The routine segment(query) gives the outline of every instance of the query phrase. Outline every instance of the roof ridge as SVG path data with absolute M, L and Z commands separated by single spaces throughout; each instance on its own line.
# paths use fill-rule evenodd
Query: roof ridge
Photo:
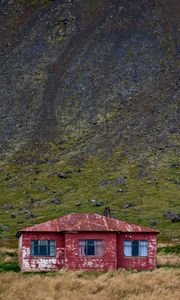
M 151 228 L 131 223 L 102 215 L 95 213 L 71 213 L 55 219 L 47 221 L 24 228 L 19 230 L 18 233 L 25 232 L 63 232 L 80 231 L 80 232 L 84 231 L 90 232 L 94 231 L 103 232 L 134 232 L 155 233 L 159 233 L 159 231 Z

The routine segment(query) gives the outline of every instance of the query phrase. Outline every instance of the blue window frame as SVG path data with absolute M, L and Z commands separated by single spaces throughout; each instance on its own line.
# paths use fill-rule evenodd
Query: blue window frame
M 56 241 L 54 240 L 31 240 L 31 256 L 55 256 L 56 254 Z

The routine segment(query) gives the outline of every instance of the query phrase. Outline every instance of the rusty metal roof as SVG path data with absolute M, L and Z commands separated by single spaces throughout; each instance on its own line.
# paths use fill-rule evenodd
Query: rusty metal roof
M 80 231 L 80 232 L 84 231 L 113 232 L 141 232 L 154 233 L 158 233 L 159 231 L 149 228 L 129 223 L 112 218 L 106 217 L 102 215 L 97 214 L 79 213 L 72 213 L 56 219 L 52 220 L 39 224 L 19 230 L 18 234 L 19 233 L 24 232 L 69 232 Z

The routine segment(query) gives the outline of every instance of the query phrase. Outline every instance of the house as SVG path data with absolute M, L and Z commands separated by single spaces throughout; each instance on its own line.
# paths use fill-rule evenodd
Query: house
M 22 271 L 26 272 L 33 271 L 49 271 L 58 270 L 64 268 L 70 270 L 77 270 L 81 269 L 88 270 L 115 270 L 121 268 L 140 270 L 153 270 L 156 266 L 156 238 L 159 231 L 156 230 L 132 224 L 108 217 L 97 214 L 87 214 L 73 213 L 56 219 L 22 229 L 16 234 L 19 238 L 19 248 L 18 253 L 19 261 L 19 265 Z

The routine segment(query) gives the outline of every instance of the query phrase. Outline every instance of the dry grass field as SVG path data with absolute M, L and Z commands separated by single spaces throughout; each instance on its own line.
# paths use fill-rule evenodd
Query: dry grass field
M 69 272 L 61 271 L 54 273 L 48 273 L 44 275 L 40 274 L 26 274 L 9 272 L 0 274 L 0 299 L 3 300 L 80 300 L 107 300 L 132 299 L 136 300 L 146 299 L 161 300 L 172 299 L 176 300 L 180 299 L 180 270 L 176 269 L 161 268 L 151 272 L 142 272 L 136 273 L 125 271 L 102 273 L 86 273 L 81 271 L 75 272 Z
M 39 273 L 29 273 L 25 274 L 20 272 L 17 263 L 17 249 L 0 248 L 0 300 L 110 300 L 128 299 L 137 300 L 145 299 L 148 300 L 176 300 L 180 299 L 180 257 L 178 248 L 171 245 L 160 245 L 162 250 L 158 253 L 157 260 L 158 267 L 155 271 L 141 272 L 134 272 L 122 270 L 116 271 L 110 271 L 105 273 L 99 272 L 85 272 L 81 271 L 73 272 L 69 272 L 62 270 L 57 272 Z M 166 254 L 165 251 L 172 251 Z

